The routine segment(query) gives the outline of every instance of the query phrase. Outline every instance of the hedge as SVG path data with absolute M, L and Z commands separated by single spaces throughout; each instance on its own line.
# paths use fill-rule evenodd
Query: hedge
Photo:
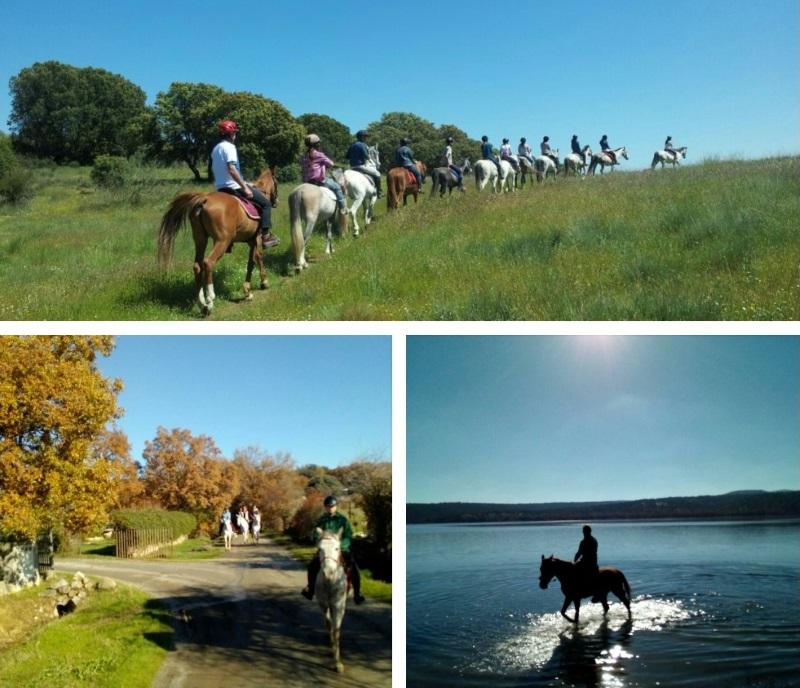
M 189 536 L 197 526 L 196 519 L 193 515 L 185 512 L 169 511 L 158 509 L 126 509 L 112 512 L 111 520 L 116 528 L 138 530 L 160 528 L 169 528 L 176 538 L 183 535 Z

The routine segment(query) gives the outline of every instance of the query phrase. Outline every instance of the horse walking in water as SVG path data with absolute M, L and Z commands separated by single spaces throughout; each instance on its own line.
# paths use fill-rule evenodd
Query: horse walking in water
M 586 160 L 591 158 L 593 154 L 590 145 L 585 145 L 580 154 L 572 153 L 565 156 L 564 165 L 564 176 L 566 177 L 571 170 L 576 176 L 584 173 L 586 166 Z
M 601 174 L 603 174 L 605 165 L 610 166 L 613 171 L 613 166 L 618 165 L 620 157 L 629 160 L 625 146 L 617 149 L 613 149 L 614 157 L 613 159 L 604 151 L 591 155 L 591 161 L 588 168 L 587 174 L 591 174 L 594 175 L 596 167 L 599 164 L 601 168 Z
M 673 150 L 675 153 L 664 150 L 655 151 L 650 169 L 655 169 L 656 165 L 660 162 L 662 170 L 664 168 L 666 163 L 672 164 L 673 168 L 680 165 L 680 160 L 685 159 L 686 155 L 687 147 L 684 146 Z
M 198 304 L 203 315 L 210 315 L 214 306 L 215 294 L 213 280 L 213 270 L 218 260 L 237 242 L 247 243 L 250 247 L 244 286 L 245 300 L 253 299 L 250 282 L 255 264 L 259 265 L 261 290 L 268 288 L 267 277 L 263 262 L 258 221 L 249 217 L 237 198 L 224 192 L 190 193 L 180 194 L 172 201 L 161 222 L 157 240 L 159 262 L 164 268 L 171 262 L 175 237 L 188 218 L 191 224 L 195 248 L 194 270 Z M 270 200 L 273 207 L 277 205 L 278 189 L 273 167 L 263 171 L 253 185 L 264 193 Z M 205 258 L 205 251 L 210 238 L 213 242 L 211 253 Z
M 401 198 L 404 206 L 407 204 L 407 197 L 412 194 L 416 205 L 419 192 L 419 187 L 415 180 L 411 181 L 411 173 L 406 168 L 398 167 L 393 167 L 387 174 L 387 208 L 390 210 L 399 209 Z M 420 161 L 416 160 L 415 163 L 421 175 L 424 177 L 426 173 L 426 166 Z
M 622 602 L 631 617 L 630 602 L 631 591 L 625 576 L 618 568 L 601 566 L 592 586 L 587 586 L 584 578 L 584 574 L 579 566 L 572 562 L 550 557 L 546 558 L 542 554 L 539 581 L 540 589 L 546 589 L 553 577 L 558 579 L 565 598 L 564 603 L 560 611 L 561 615 L 569 621 L 578 623 L 581 599 L 587 597 L 599 597 L 605 614 L 609 611 L 607 596 L 610 591 Z M 565 613 L 571 603 L 575 605 L 575 616 L 573 620 Z
M 318 544 L 318 555 L 320 562 L 320 571 L 317 577 L 314 591 L 316 598 L 324 616 L 326 629 L 328 633 L 333 653 L 335 666 L 338 673 L 342 673 L 344 669 L 340 654 L 341 627 L 345 612 L 347 592 L 347 578 L 340 543 L 340 534 L 324 532 Z
M 353 236 L 359 236 L 360 230 L 357 218 L 357 212 L 363 203 L 365 227 L 370 224 L 374 215 L 374 208 L 377 198 L 377 189 L 372 179 L 367 175 L 355 169 L 349 169 L 344 172 L 344 178 L 346 182 L 346 195 L 351 201 L 349 212 L 353 225 Z M 369 159 L 377 172 L 380 170 L 380 160 L 377 146 L 369 146 Z
M 431 195 L 433 196 L 439 191 L 440 197 L 444 197 L 445 193 L 451 194 L 453 189 L 459 186 L 454 173 L 449 166 L 443 166 L 432 169 L 431 174 L 432 182 Z M 462 191 L 463 189 L 463 178 L 469 173 L 471 168 L 469 159 L 465 159 L 461 166 L 455 166 L 460 170 L 462 178 Z
M 333 240 L 333 226 L 335 221 L 338 235 L 343 236 L 347 233 L 347 213 L 338 212 L 335 194 L 330 189 L 309 183 L 302 183 L 289 194 L 290 230 L 295 262 L 295 272 L 298 273 L 308 267 L 305 255 L 307 243 L 317 223 L 326 222 L 326 256 L 334 253 Z M 332 171 L 332 175 L 340 184 L 345 180 L 341 170 L 337 168 Z

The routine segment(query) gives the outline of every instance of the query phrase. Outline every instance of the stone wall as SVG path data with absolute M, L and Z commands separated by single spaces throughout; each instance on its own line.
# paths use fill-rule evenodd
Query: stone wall
M 18 543 L 0 542 L 0 595 L 15 592 L 39 582 L 37 546 L 33 543 Z

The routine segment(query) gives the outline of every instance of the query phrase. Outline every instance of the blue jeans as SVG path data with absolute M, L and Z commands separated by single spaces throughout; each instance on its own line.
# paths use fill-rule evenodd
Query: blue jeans
M 321 185 L 333 191 L 336 197 L 337 204 L 340 209 L 345 209 L 345 201 L 341 186 L 337 182 L 330 178 L 326 177 Z

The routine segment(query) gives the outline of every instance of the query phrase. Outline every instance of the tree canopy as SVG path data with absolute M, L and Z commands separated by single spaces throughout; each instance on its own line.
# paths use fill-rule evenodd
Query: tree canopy
M 17 150 L 40 157 L 51 158 L 59 162 L 76 161 L 82 164 L 90 164 L 95 156 L 104 154 L 129 155 L 142 143 L 136 138 L 142 116 L 146 114 L 145 93 L 141 88 L 120 76 L 98 68 L 79 68 L 53 61 L 35 64 L 22 70 L 10 80 L 12 107 L 9 121 Z
M 314 133 L 321 137 L 321 150 L 338 164 L 345 164 L 345 154 L 354 137 L 347 126 L 333 118 L 323 114 L 308 113 L 298 116 L 297 121 L 305 127 L 307 133 Z
M 105 456 L 92 455 L 91 448 L 107 424 L 118 415 L 117 396 L 121 389 L 120 381 L 106 379 L 97 370 L 95 362 L 98 355 L 109 355 L 113 347 L 113 338 L 101 336 L 18 337 L 0 337 L 0 531 L 30 538 L 50 528 L 81 532 L 104 518 L 115 498 L 114 471 Z

